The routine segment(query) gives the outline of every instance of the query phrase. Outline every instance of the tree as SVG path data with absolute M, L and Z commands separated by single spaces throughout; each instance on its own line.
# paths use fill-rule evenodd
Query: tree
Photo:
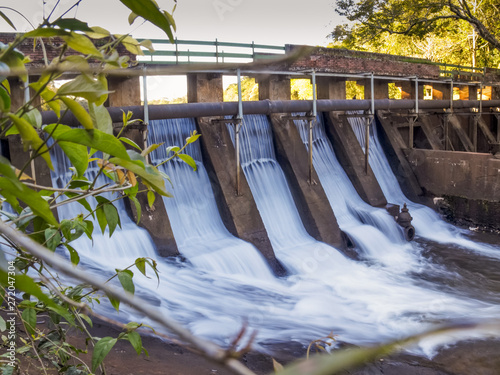
M 352 0 L 340 0 L 336 11 L 354 24 L 337 26 L 331 35 L 334 41 L 360 44 L 380 42 L 384 35 L 388 34 L 393 35 L 392 41 L 398 40 L 398 36 L 406 36 L 398 46 L 404 48 L 405 42 L 412 41 L 425 41 L 428 36 L 434 38 L 452 38 L 455 42 L 459 41 L 471 51 L 470 63 L 475 67 L 475 60 L 476 52 L 481 48 L 485 49 L 485 44 L 498 53 L 500 49 L 500 35 L 499 22 L 500 10 L 494 0 L 486 0 L 479 3 L 475 0 L 429 0 L 423 1 L 413 0 L 407 1 L 397 0 L 393 1 L 381 0 L 363 0 L 356 2 Z M 418 45 L 411 43 L 414 47 L 418 49 Z

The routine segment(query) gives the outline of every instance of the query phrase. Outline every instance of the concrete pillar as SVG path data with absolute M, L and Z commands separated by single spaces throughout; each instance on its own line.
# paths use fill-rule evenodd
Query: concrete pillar
M 222 75 L 215 73 L 193 73 L 187 75 L 187 95 L 188 103 L 205 102 L 223 102 L 223 92 Z
M 136 197 L 140 204 L 141 208 L 141 219 L 138 225 L 147 230 L 156 246 L 159 256 L 174 256 L 179 255 L 178 250 L 167 213 L 161 196 L 155 192 L 156 199 L 153 207 L 149 207 L 147 196 L 147 192 L 138 193 Z M 129 125 L 123 131 L 121 136 L 130 139 L 143 148 L 143 143 L 144 132 L 146 129 L 146 125 Z M 134 204 L 126 198 L 126 207 L 129 215 L 136 222 L 138 217 L 138 213 Z M 116 135 L 121 129 L 121 124 L 115 125 L 114 132 Z M 138 190 L 146 190 L 145 186 L 141 185 Z M 126 145 L 127 149 L 133 147 Z M 169 186 L 168 183 L 166 186 L 168 191 Z
M 266 230 L 246 179 L 242 170 L 240 176 L 240 194 L 236 195 L 236 164 L 234 147 L 225 124 L 220 122 L 211 123 L 207 118 L 197 120 L 200 133 L 204 135 L 200 138 L 204 164 L 210 178 L 221 217 L 226 227 L 233 235 L 251 243 L 262 253 L 276 274 L 284 274 L 284 270 L 276 258 Z
M 385 80 L 380 80 L 374 79 L 374 99 L 388 99 L 389 95 L 388 86 L 389 81 Z M 357 83 L 364 85 L 364 96 L 365 100 L 371 99 L 371 79 L 365 79 Z
M 452 95 L 451 90 L 451 84 L 447 83 L 433 83 L 432 86 L 433 90 L 432 91 L 432 99 L 435 100 L 450 100 Z
M 317 99 L 332 99 L 346 100 L 346 78 L 326 77 L 317 77 Z
M 267 99 L 272 100 L 290 100 L 291 96 L 291 91 L 290 80 L 288 77 L 281 75 L 272 75 L 264 77 L 258 77 L 257 79 L 259 87 L 259 100 L 263 100 Z
M 383 193 L 370 166 L 367 174 L 365 173 L 364 154 L 361 148 L 352 128 L 345 117 L 341 117 L 332 112 L 330 112 L 326 120 L 325 129 L 328 137 L 340 162 L 358 193 L 363 200 L 372 206 L 381 207 L 385 206 L 387 202 Z
M 140 92 L 140 77 L 124 77 L 108 77 L 108 90 L 113 92 L 108 95 L 108 107 L 116 107 L 137 105 L 141 105 Z
M 11 91 L 11 112 L 14 112 L 22 106 L 25 102 L 24 97 L 25 99 L 25 83 L 21 79 L 17 78 L 9 78 L 8 80 L 10 85 Z M 35 107 L 41 104 L 41 100 L 38 96 L 33 103 Z M 38 80 L 38 77 L 29 77 L 30 82 L 34 82 Z M 30 88 L 30 98 L 35 94 L 35 90 Z
M 291 120 L 283 119 L 277 114 L 271 116 L 272 128 L 275 140 L 277 158 L 286 176 L 296 205 L 303 222 L 304 226 L 310 235 L 316 239 L 338 248 L 339 249 L 343 247 L 341 232 L 336 219 L 325 192 L 315 171 L 313 169 L 313 176 L 314 184 L 309 184 L 308 179 L 309 171 L 308 154 L 296 127 Z

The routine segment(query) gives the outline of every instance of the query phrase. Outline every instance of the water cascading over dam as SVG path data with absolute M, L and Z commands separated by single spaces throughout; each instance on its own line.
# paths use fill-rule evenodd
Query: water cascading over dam
M 265 349 L 267 344 L 295 340 L 305 344 L 332 331 L 343 341 L 359 344 L 372 343 L 416 332 L 446 318 L 485 317 L 497 315 L 500 311 L 489 304 L 417 286 L 411 278 L 376 264 L 368 265 L 348 259 L 335 249 L 315 240 L 307 234 L 297 213 L 282 171 L 275 159 L 268 119 L 262 115 L 245 117 L 242 133 L 244 148 L 244 168 L 271 238 L 274 249 L 279 259 L 292 275 L 278 279 L 273 276 L 261 257 L 253 247 L 233 237 L 227 242 L 228 231 L 218 223 L 220 219 L 198 149 L 192 147 L 187 151 L 196 159 L 199 170 L 195 172 L 183 162 L 168 162 L 164 170 L 170 177 L 175 198 L 165 199 L 165 203 L 177 206 L 172 210 L 167 207 L 170 221 L 181 226 L 173 231 L 180 251 L 188 261 L 161 258 L 156 254 L 149 236 L 136 240 L 130 236 L 139 237 L 146 233 L 129 220 L 122 205 L 117 205 L 124 229 L 116 231 L 111 240 L 123 243 L 119 254 L 109 248 L 107 236 L 94 233 L 94 246 L 83 236 L 75 245 L 82 255 L 83 266 L 90 266 L 95 273 L 107 274 L 118 268 L 132 264 L 136 257 L 150 256 L 157 259 L 161 282 L 134 275 L 137 294 L 187 326 L 193 333 L 227 345 L 245 322 L 258 331 L 256 342 L 258 348 Z M 169 120 L 156 122 L 150 130 L 156 142 L 167 142 L 161 148 L 174 144 L 181 145 L 194 128 L 193 120 Z M 54 177 L 54 186 L 65 186 L 70 175 L 60 154 L 55 161 L 57 173 Z M 77 204 L 72 204 L 67 213 L 59 210 L 61 218 L 74 216 L 84 210 Z M 124 319 L 142 320 L 126 308 L 119 314 Z M 248 268 L 240 266 L 241 261 L 248 263 Z M 153 154 L 153 159 L 162 160 L 160 156 Z M 191 204 L 194 200 L 200 207 Z
M 487 245 L 477 243 L 464 238 L 464 231 L 452 226 L 441 219 L 437 213 L 428 207 L 411 201 L 404 194 L 391 168 L 384 151 L 378 135 L 378 130 L 375 122 L 372 122 L 370 129 L 370 136 L 369 163 L 388 202 L 400 205 L 402 207 L 405 202 L 410 210 L 413 219 L 412 224 L 416 230 L 416 235 L 423 237 L 436 242 L 453 244 L 480 252 L 482 254 L 498 258 L 500 258 L 500 249 Z M 359 142 L 364 152 L 365 138 L 365 128 L 366 124 L 365 120 L 359 117 L 347 117 Z
M 325 133 L 322 116 L 318 116 L 313 127 L 313 164 L 331 205 L 341 229 L 348 234 L 350 238 L 361 251 L 361 256 L 376 260 L 384 264 L 394 266 L 396 270 L 408 270 L 418 259 L 418 251 L 405 241 L 400 228 L 389 214 L 384 209 L 372 207 L 361 199 L 338 160 L 332 146 Z M 293 120 L 306 147 L 309 148 L 309 120 Z

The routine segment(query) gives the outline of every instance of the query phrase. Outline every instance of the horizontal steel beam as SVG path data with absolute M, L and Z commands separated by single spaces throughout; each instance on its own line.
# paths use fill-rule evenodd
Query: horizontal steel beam
M 159 105 L 149 105 L 149 119 L 188 118 L 222 116 L 236 116 L 238 112 L 238 102 L 218 102 L 214 103 L 194 103 Z M 275 113 L 313 112 L 313 101 L 290 100 L 286 101 L 277 101 L 264 100 L 260 101 L 249 101 L 243 102 L 243 114 L 259 114 L 268 115 Z M 370 110 L 371 100 L 317 100 L 317 112 Z M 374 101 L 376 110 L 410 110 L 415 108 L 415 100 L 397 100 L 383 99 Z M 122 111 L 133 111 L 133 119 L 144 119 L 144 106 L 129 106 L 127 107 L 108 107 L 113 122 L 122 122 Z M 450 108 L 450 100 L 419 100 L 419 109 L 445 109 Z M 453 109 L 466 108 L 479 108 L 479 100 L 459 100 L 453 102 Z M 42 112 L 43 124 L 54 123 L 58 121 L 56 114 L 52 112 Z M 69 111 L 60 122 L 72 126 L 80 125 L 75 117 Z M 481 101 L 483 108 L 494 107 L 500 107 L 500 100 Z

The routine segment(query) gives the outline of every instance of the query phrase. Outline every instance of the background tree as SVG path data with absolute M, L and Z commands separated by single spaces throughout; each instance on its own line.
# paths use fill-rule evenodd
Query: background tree
M 338 0 L 337 5 L 337 12 L 348 19 L 352 23 L 337 26 L 331 34 L 335 46 L 388 53 L 428 58 L 434 61 L 465 64 L 474 66 L 483 65 L 497 65 L 500 59 L 500 9 L 494 0 L 426 0 L 422 1 L 414 0 L 407 1 L 365 0 L 358 1 L 348 0 Z

